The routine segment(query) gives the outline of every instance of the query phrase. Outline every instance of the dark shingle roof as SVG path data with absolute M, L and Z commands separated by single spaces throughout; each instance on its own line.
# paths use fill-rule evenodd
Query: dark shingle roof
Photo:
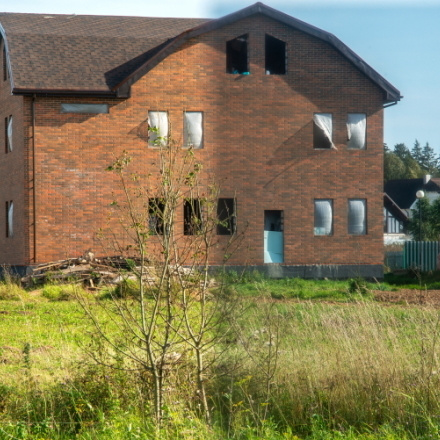
M 424 185 L 424 178 L 419 178 L 415 179 L 401 179 L 391 180 L 386 182 L 384 188 L 385 193 L 402 209 L 409 209 L 416 199 L 416 193 L 418 190 L 422 190 L 430 192 L 440 192 L 440 178 L 432 178 Z
M 114 93 L 126 94 L 130 86 L 163 59 L 187 40 L 201 34 L 255 14 L 262 14 L 322 40 L 331 45 L 384 91 L 384 102 L 392 102 L 400 100 L 400 92 L 333 35 L 262 4 L 257 3 L 237 12 L 215 20 L 203 19 L 164 18 L 33 14 L 0 13 L 0 31 L 6 40 L 8 56 L 12 72 L 12 84 L 14 93 L 46 92 L 80 92 L 109 94 Z
M 124 78 L 142 64 L 166 42 L 188 29 L 205 22 L 205 19 L 150 18 L 97 16 L 57 15 L 0 13 L 0 23 L 5 33 L 12 73 L 13 86 L 16 91 L 37 89 L 44 90 L 72 90 L 108 92 Z

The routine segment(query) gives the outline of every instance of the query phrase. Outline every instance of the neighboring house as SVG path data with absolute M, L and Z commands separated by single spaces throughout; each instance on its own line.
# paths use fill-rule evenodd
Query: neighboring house
M 384 189 L 384 230 L 385 234 L 384 236 L 385 244 L 389 244 L 395 242 L 403 242 L 412 238 L 406 234 L 406 225 L 411 216 L 417 202 L 416 192 L 423 189 L 424 196 L 431 201 L 440 197 L 440 178 L 433 178 L 429 175 L 425 175 L 423 178 L 411 179 L 401 179 L 386 181 Z
M 108 218 L 109 204 L 119 192 L 114 176 L 104 170 L 122 150 L 128 150 L 138 166 L 154 175 L 157 171 L 157 150 L 148 143 L 148 120 L 164 135 L 170 126 L 172 138 L 179 142 L 187 123 L 197 135 L 197 155 L 207 174 L 215 177 L 221 187 L 221 202 L 233 210 L 236 220 L 232 233 L 245 231 L 245 241 L 230 261 L 230 265 L 258 267 L 273 276 L 323 277 L 360 275 L 381 277 L 383 264 L 383 108 L 400 100 L 400 92 L 333 35 L 259 3 L 216 20 L 191 19 L 0 13 L 1 46 L 0 111 L 4 121 L 0 162 L 0 196 L 4 212 L 0 219 L 0 263 L 22 267 L 80 255 L 87 249 L 102 254 L 95 233 L 104 226 L 116 231 L 117 219 Z M 210 262 L 214 265 L 221 265 L 228 235 L 218 235 L 219 245 Z M 179 221 L 188 213 L 183 202 Z

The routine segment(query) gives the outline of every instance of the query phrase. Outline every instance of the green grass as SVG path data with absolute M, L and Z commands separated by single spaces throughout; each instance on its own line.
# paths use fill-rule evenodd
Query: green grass
M 243 280 L 228 279 L 229 288 L 239 293 L 233 314 L 223 323 L 221 343 L 211 349 L 213 363 L 206 378 L 213 415 L 213 426 L 206 425 L 191 405 L 194 396 L 187 392 L 188 374 L 191 360 L 188 356 L 173 372 L 173 386 L 164 426 L 158 431 L 148 418 L 148 402 L 143 398 L 148 392 L 148 382 L 135 370 L 129 372 L 95 363 L 86 353 L 91 351 L 101 360 L 107 359 L 95 329 L 75 300 L 58 301 L 63 295 L 47 286 L 38 292 L 26 292 L 17 300 L 0 300 L 0 439 L 110 439 L 351 440 L 426 440 L 440 437 L 440 358 L 440 321 L 438 310 L 431 308 L 380 304 L 371 300 L 371 295 L 357 292 L 358 281 L 271 280 L 254 276 Z M 97 302 L 87 295 L 97 317 L 112 331 L 117 332 L 107 312 L 112 306 L 111 300 L 96 293 Z M 377 283 L 366 283 L 368 290 L 377 288 Z M 382 289 L 393 288 L 397 285 L 383 284 Z

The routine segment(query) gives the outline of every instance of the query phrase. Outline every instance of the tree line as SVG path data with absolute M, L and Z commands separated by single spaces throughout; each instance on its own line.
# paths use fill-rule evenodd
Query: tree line
M 415 140 L 413 147 L 410 149 L 403 143 L 396 144 L 391 151 L 385 143 L 384 148 L 384 177 L 385 181 L 397 179 L 405 179 L 420 178 L 427 174 L 437 177 L 440 176 L 440 156 L 435 153 L 434 149 L 430 146 L 428 142 L 422 147 L 418 140 Z

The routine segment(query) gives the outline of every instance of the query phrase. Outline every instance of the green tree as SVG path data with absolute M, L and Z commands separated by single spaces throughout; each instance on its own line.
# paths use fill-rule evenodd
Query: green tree
M 421 163 L 422 155 L 422 149 L 418 140 L 416 139 L 414 143 L 414 145 L 411 151 L 411 154 L 414 159 L 420 164 Z
M 406 178 L 406 168 L 404 162 L 397 155 L 390 151 L 386 151 L 384 155 L 384 177 L 385 181 L 397 179 L 402 179 Z
M 440 198 L 431 203 L 427 197 L 418 200 L 413 210 L 411 218 L 408 225 L 408 229 L 415 241 L 435 241 L 439 239 L 440 235 Z
M 431 174 L 435 174 L 438 170 L 439 159 L 436 155 L 433 148 L 427 142 L 421 151 L 421 158 L 419 162 L 421 166 L 427 173 Z

